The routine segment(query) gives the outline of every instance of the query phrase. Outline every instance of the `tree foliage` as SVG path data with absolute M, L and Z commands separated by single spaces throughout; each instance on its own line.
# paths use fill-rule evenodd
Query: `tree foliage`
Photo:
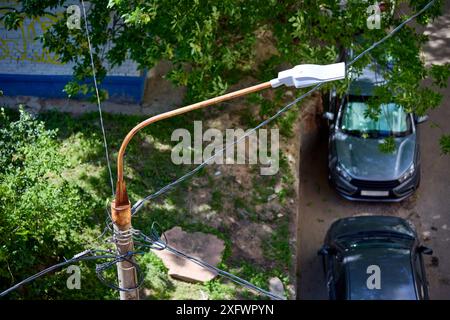
M 168 76 L 175 84 L 188 86 L 188 100 L 197 100 L 214 96 L 224 92 L 228 87 L 249 74 L 266 81 L 272 77 L 281 61 L 291 64 L 306 63 L 332 63 L 343 48 L 351 48 L 358 53 L 375 41 L 383 37 L 391 27 L 399 24 L 405 17 L 398 8 L 405 1 L 414 12 L 423 7 L 429 0 L 384 1 L 386 10 L 382 15 L 380 30 L 367 28 L 368 9 L 371 1 L 348 1 L 344 7 L 340 1 L 332 0 L 243 1 L 237 0 L 154 0 L 150 1 L 132 0 L 95 0 L 90 2 L 87 11 L 97 73 L 101 80 L 106 74 L 106 67 L 119 65 L 129 58 L 136 62 L 142 70 L 151 68 L 162 58 L 173 62 L 174 68 Z M 439 104 L 439 96 L 432 89 L 419 87 L 421 80 L 428 76 L 433 76 L 439 87 L 447 82 L 449 66 L 434 66 L 430 69 L 426 69 L 420 55 L 420 47 L 428 40 L 426 36 L 417 34 L 412 27 L 406 26 L 397 35 L 354 66 L 360 69 L 374 58 L 381 62 L 386 61 L 388 56 L 394 59 L 395 67 L 388 77 L 390 81 L 389 96 L 394 96 L 408 108 L 416 110 L 421 113 Z M 89 55 L 83 20 L 81 29 L 70 29 L 65 25 L 68 17 L 66 12 L 56 24 L 45 33 L 41 39 L 45 47 L 58 54 L 62 62 L 75 62 L 74 74 L 78 81 L 67 86 L 66 91 L 72 95 L 90 90 L 83 82 L 91 76 Z M 68 5 L 66 1 L 56 0 L 38 1 L 22 1 L 22 9 L 6 12 L 4 20 L 10 28 L 17 27 L 25 16 L 38 16 L 58 7 Z M 256 58 L 255 44 L 261 31 L 270 32 L 278 52 L 262 62 Z M 440 14 L 441 0 L 437 2 L 416 20 L 424 25 Z M 390 15 L 395 11 L 401 14 Z M 344 80 L 341 87 L 346 88 Z

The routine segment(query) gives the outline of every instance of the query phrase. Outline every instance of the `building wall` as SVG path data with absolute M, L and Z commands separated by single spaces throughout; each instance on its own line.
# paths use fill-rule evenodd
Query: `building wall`
M 73 63 L 62 64 L 56 55 L 48 52 L 36 38 L 44 33 L 59 18 L 49 15 L 26 20 L 18 30 L 7 30 L 0 20 L 0 89 L 7 95 L 13 96 L 20 95 L 28 95 L 55 98 L 63 98 L 67 96 L 62 90 L 64 86 L 72 77 Z M 145 77 L 137 68 L 137 66 L 133 61 L 127 60 L 120 66 L 113 68 L 107 66 L 108 74 L 101 87 L 108 90 L 111 99 L 138 102 L 142 101 Z M 0 1 L 0 6 L 19 6 L 16 1 Z M 53 11 L 57 15 L 62 16 L 70 2 L 68 4 Z M 79 4 L 78 0 L 71 3 Z

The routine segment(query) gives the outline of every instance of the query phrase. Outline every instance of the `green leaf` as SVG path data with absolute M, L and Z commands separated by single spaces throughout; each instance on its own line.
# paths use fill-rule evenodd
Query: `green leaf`
M 446 154 L 450 154 L 450 135 L 446 134 L 448 135 L 442 135 L 439 141 L 440 146 L 443 153 Z
M 448 79 L 450 76 L 450 63 L 447 63 L 443 65 L 432 65 L 430 72 L 431 77 L 433 78 L 434 84 L 441 88 L 445 88 L 447 87 Z
M 391 136 L 384 139 L 382 143 L 379 144 L 379 148 L 380 152 L 384 153 L 389 154 L 395 153 L 396 149 L 396 147 L 394 137 Z

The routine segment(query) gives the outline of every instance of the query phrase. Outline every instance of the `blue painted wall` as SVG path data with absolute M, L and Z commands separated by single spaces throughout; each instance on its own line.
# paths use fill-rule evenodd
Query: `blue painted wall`
M 67 98 L 66 94 L 63 90 L 64 86 L 72 79 L 72 76 L 64 75 L 33 75 L 11 74 L 0 74 L 0 88 L 6 96 L 17 96 L 19 95 L 34 96 L 46 98 Z M 144 90 L 145 80 L 145 76 L 136 77 L 130 76 L 107 76 L 103 81 L 100 87 L 108 91 L 110 100 L 133 102 L 138 103 L 142 101 Z

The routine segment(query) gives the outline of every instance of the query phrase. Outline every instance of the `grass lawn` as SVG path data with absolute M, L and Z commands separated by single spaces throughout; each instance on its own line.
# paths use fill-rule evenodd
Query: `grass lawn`
M 289 167 L 282 156 L 280 172 L 274 176 L 260 177 L 258 167 L 247 166 L 248 172 L 245 178 L 252 182 L 256 188 L 237 185 L 232 166 L 218 178 L 216 173 L 220 165 L 210 165 L 193 178 L 183 183 L 169 192 L 148 204 L 133 219 L 133 226 L 149 234 L 153 222 L 157 222 L 163 231 L 180 225 L 184 230 L 211 233 L 224 240 L 226 247 L 220 267 L 246 279 L 268 290 L 268 280 L 274 276 L 279 277 L 285 285 L 289 284 L 289 272 L 291 257 L 289 242 L 289 211 L 282 216 L 262 217 L 260 213 L 278 183 L 284 186 L 278 193 L 280 206 L 293 194 L 292 177 Z M 91 194 L 98 204 L 97 209 L 98 225 L 90 226 L 100 232 L 104 227 L 105 207 L 107 199 L 111 199 L 111 191 L 100 126 L 97 112 L 75 116 L 56 112 L 46 112 L 38 116 L 48 129 L 58 129 L 59 151 L 66 156 L 70 164 L 63 174 L 64 178 L 75 183 Z M 170 140 L 174 129 L 183 127 L 193 132 L 193 121 L 202 119 L 203 113 L 199 111 L 154 124 L 143 130 L 134 137 L 127 149 L 124 169 L 128 192 L 132 203 L 156 191 L 195 166 L 174 165 L 171 160 L 171 149 L 177 143 Z M 145 273 L 144 295 L 149 299 L 205 299 L 262 298 L 226 280 L 218 278 L 205 284 L 189 284 L 169 278 L 162 261 L 151 252 L 137 258 Z M 130 129 L 145 118 L 136 116 L 103 114 L 113 174 L 115 178 L 117 153 L 123 138 Z M 257 246 L 261 248 L 262 256 L 258 258 L 246 255 L 244 250 L 239 250 L 239 225 L 259 227 L 267 231 L 256 235 Z M 191 206 L 205 206 L 215 215 L 212 219 L 203 213 L 191 210 Z M 199 193 L 207 196 L 202 200 L 196 198 Z

